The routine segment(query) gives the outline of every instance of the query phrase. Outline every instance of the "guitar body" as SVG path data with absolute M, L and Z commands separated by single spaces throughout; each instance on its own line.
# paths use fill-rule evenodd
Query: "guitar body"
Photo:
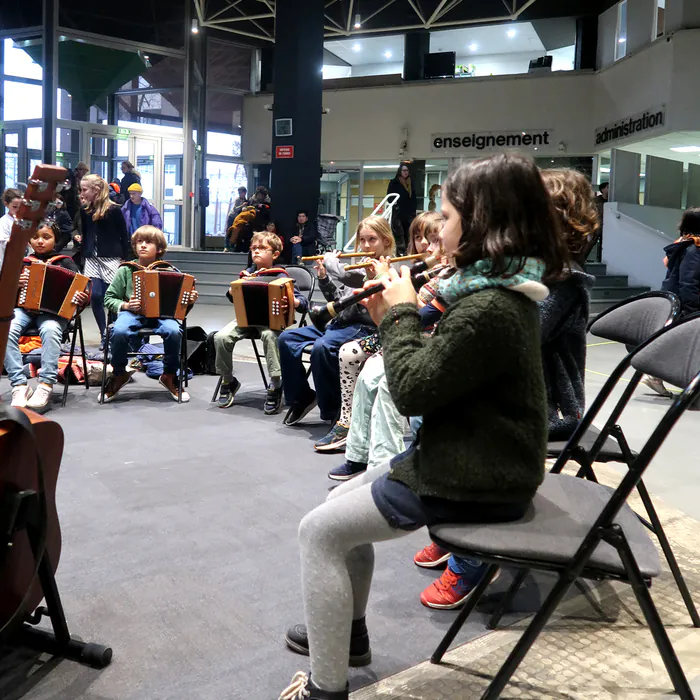
M 46 551 L 51 568 L 55 572 L 59 560 L 61 547 L 61 536 L 55 501 L 55 492 L 64 444 L 64 434 L 59 424 L 30 411 L 24 411 L 32 424 L 35 435 L 35 443 L 29 434 L 19 426 L 7 421 L 0 423 L 0 503 L 7 491 L 14 492 L 39 489 L 36 454 L 38 449 L 42 460 L 47 510 L 47 528 Z M 29 614 L 37 608 L 43 597 L 38 578 L 32 582 L 36 565 L 36 560 L 30 547 L 26 531 L 16 532 L 4 560 L 0 560 L 0 627 L 6 623 L 21 602 L 32 583 L 32 589 L 24 609 L 25 614 Z

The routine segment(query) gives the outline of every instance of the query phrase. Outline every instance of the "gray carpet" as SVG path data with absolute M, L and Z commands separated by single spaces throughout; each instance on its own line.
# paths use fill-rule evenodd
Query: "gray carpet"
M 67 408 L 56 407 L 50 414 L 65 429 L 66 445 L 58 486 L 57 503 L 62 526 L 63 548 L 57 577 L 71 632 L 84 639 L 110 644 L 115 651 L 112 665 L 100 672 L 69 662 L 33 666 L 28 679 L 18 654 L 4 660 L 0 673 L 0 697 L 33 700 L 275 700 L 297 669 L 308 670 L 308 660 L 286 651 L 282 635 L 289 624 L 303 621 L 296 528 L 301 517 L 324 499 L 332 483 L 325 477 L 328 469 L 342 461 L 342 455 L 324 456 L 313 452 L 312 442 L 328 430 L 313 411 L 304 425 L 290 429 L 282 425 L 282 416 L 264 417 L 262 383 L 254 365 L 239 365 L 243 385 L 234 408 L 224 411 L 209 404 L 215 377 L 197 377 L 190 383 L 191 403 L 178 407 L 157 383 L 139 375 L 112 405 L 98 406 L 96 389 L 71 388 Z M 399 541 L 378 546 L 376 572 L 368 619 L 373 649 L 373 665 L 351 672 L 351 686 L 355 689 L 427 659 L 455 615 L 422 608 L 417 596 L 436 574 L 417 569 L 411 562 L 413 554 L 428 541 L 421 531 Z M 461 642 L 483 633 L 484 615 L 476 615 L 460 635 Z M 504 576 L 493 588 L 504 591 L 510 577 Z

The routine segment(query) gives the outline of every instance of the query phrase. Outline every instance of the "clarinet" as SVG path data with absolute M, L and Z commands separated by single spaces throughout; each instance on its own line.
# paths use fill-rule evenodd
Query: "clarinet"
M 342 311 L 379 292 L 384 290 L 383 284 L 379 281 L 377 284 L 341 300 L 312 306 L 309 312 L 309 317 L 315 327 L 324 332 L 328 323 Z M 411 276 L 414 288 L 418 290 L 426 283 L 442 271 L 445 266 L 438 265 L 440 258 L 436 256 L 432 256 L 426 259 L 416 262 L 411 268 Z

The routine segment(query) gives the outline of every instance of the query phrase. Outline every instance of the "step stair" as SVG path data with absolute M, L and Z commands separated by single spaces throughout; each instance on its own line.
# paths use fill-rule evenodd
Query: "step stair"
M 621 301 L 649 291 L 649 287 L 630 285 L 627 275 L 607 275 L 607 266 L 603 263 L 588 263 L 585 267 L 586 272 L 596 277 L 591 294 L 590 315 L 595 316 Z

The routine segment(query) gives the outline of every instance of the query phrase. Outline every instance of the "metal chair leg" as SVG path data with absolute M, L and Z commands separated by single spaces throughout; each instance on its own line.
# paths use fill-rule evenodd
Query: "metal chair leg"
M 65 407 L 67 401 L 69 378 L 70 374 L 72 371 L 72 363 L 75 349 L 77 330 L 76 324 L 78 323 L 78 319 L 76 317 L 71 336 L 71 345 L 69 355 L 69 361 L 64 371 L 64 386 L 62 400 L 62 407 Z
M 463 626 L 470 613 L 473 611 L 486 589 L 493 579 L 499 568 L 497 565 L 490 565 L 486 572 L 469 597 L 464 606 L 431 657 L 431 663 L 436 664 L 440 664 L 443 657 L 456 636 Z
M 633 590 L 650 630 L 676 692 L 682 700 L 694 700 L 694 695 L 690 687 L 656 608 L 622 529 L 618 525 L 613 525 L 608 535 L 603 538 L 617 548 Z
M 221 386 L 223 381 L 223 377 L 219 376 L 214 393 L 211 399 L 212 403 L 216 401 L 218 397 Z
M 640 481 L 637 486 L 638 492 L 648 514 L 651 522 L 651 527 L 659 542 L 675 581 L 693 623 L 693 627 L 700 627 L 700 617 L 676 559 L 649 494 L 643 481 Z
M 487 629 L 493 630 L 496 629 L 503 615 L 511 606 L 512 602 L 527 576 L 530 570 L 528 569 L 519 569 L 515 575 L 513 580 L 504 597 L 495 611 L 494 611 L 487 624 Z
M 81 320 L 79 316 L 76 320 L 80 343 L 83 367 L 84 375 L 84 382 L 86 391 L 89 389 L 87 360 L 85 348 L 84 338 Z
M 107 375 L 107 368 L 109 357 L 108 352 L 110 337 L 110 327 L 108 323 L 105 330 L 103 358 L 103 368 L 101 386 L 101 393 L 99 399 L 99 404 L 104 404 L 104 396 L 106 387 Z
M 264 385 L 266 391 L 269 383 L 264 370 L 262 363 L 262 358 L 259 352 L 255 339 L 251 339 L 251 340 L 259 369 Z

